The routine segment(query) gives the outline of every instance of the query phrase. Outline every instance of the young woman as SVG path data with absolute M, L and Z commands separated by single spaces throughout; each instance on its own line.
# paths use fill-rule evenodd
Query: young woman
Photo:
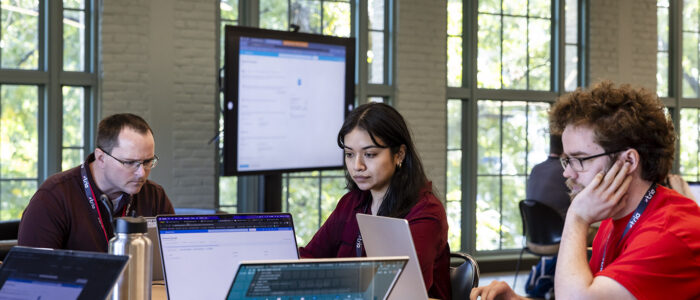
M 449 247 L 447 243 L 447 234 L 448 228 L 445 210 L 441 203 L 433 193 L 431 184 L 427 179 L 404 119 L 394 108 L 382 103 L 370 103 L 358 107 L 348 116 L 338 135 L 338 146 L 344 150 L 348 193 L 342 197 L 333 212 L 306 247 L 300 248 L 301 257 L 308 258 L 339 257 L 366 256 L 355 215 L 359 213 L 401 218 L 408 220 L 426 287 L 431 298 L 451 299 L 451 288 L 449 274 Z

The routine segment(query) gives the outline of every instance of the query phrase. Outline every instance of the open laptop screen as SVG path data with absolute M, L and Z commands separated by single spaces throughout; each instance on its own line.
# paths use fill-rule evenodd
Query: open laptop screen
M 228 294 L 227 299 L 376 299 L 384 299 L 401 273 L 409 257 L 398 257 L 368 258 L 323 259 L 288 261 L 243 262 L 240 266 Z
M 125 256 L 100 253 L 65 250 L 59 250 L 19 247 L 13 247 L 6 257 L 0 270 L 0 299 L 105 299 L 126 266 L 129 258 Z
M 240 262 L 246 260 L 298 259 L 298 252 L 291 214 L 281 213 L 268 214 L 208 215 L 173 216 L 158 216 L 157 220 L 166 286 L 169 299 L 221 299 L 225 297 Z

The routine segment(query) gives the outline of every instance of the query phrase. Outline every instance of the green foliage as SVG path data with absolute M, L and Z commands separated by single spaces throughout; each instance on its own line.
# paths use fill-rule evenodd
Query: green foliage
M 220 17 L 222 21 L 230 22 L 238 20 L 238 0 L 220 0 Z
M 680 141 L 680 155 L 679 159 L 680 165 L 680 173 L 686 181 L 700 181 L 700 113 L 700 109 L 694 108 L 683 108 L 680 112 L 681 119 L 680 122 L 680 134 L 684 137 Z
M 38 0 L 2 0 L 0 8 L 0 42 L 0 67 L 12 69 L 38 69 L 38 34 L 39 30 L 38 26 Z
M 259 17 L 260 23 L 260 27 L 266 29 L 287 30 L 289 22 L 288 15 L 288 4 L 287 0 L 260 0 Z
M 63 27 L 63 36 L 64 40 L 63 47 L 63 68 L 67 71 L 84 71 L 85 67 L 84 58 L 85 60 L 85 12 L 81 11 L 76 11 L 64 10 Z
M 38 144 L 38 87 L 34 86 L 8 85 L 0 85 L 0 220 L 18 219 L 31 196 L 37 188 Z
M 225 177 L 221 176 L 223 177 L 219 177 L 219 204 L 222 208 L 225 207 L 235 207 L 237 204 L 237 177 L 233 176 L 229 176 Z M 230 208 L 226 208 L 227 210 Z
M 350 16 L 351 8 L 349 2 L 323 2 L 323 34 L 327 35 L 343 37 L 349 37 L 351 32 L 351 27 Z
M 525 186 L 528 174 L 534 164 L 546 159 L 548 150 L 544 145 L 548 145 L 547 103 L 538 103 L 514 101 L 502 101 L 480 100 L 478 104 L 479 113 L 478 126 L 478 158 L 476 231 L 477 235 L 477 250 L 495 250 L 517 248 L 521 247 L 522 239 L 522 230 L 518 206 L 518 202 L 525 198 Z M 448 201 L 451 193 L 460 193 L 456 189 L 452 189 L 450 184 L 455 184 L 450 177 L 457 170 L 451 170 L 448 162 Z M 452 160 L 448 151 L 448 161 Z

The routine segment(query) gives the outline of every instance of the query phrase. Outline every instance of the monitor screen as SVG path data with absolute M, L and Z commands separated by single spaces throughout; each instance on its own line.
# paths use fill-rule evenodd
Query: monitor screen
M 168 299 L 221 299 L 225 297 L 240 262 L 244 260 L 269 259 L 298 259 L 297 247 L 291 215 L 282 213 L 270 214 L 208 215 L 176 216 L 158 216 L 157 220 Z
M 352 109 L 354 84 L 354 39 L 232 26 L 226 26 L 225 56 L 224 115 L 224 175 L 264 174 L 278 172 L 341 168 L 343 164 L 342 150 L 337 146 L 337 135 L 347 112 Z

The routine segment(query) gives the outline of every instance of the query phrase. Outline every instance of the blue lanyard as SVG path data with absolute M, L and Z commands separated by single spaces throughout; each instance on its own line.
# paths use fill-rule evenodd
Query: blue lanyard
M 617 248 L 620 243 L 624 238 L 628 232 L 637 222 L 647 207 L 650 201 L 656 193 L 656 183 L 652 183 L 652 184 L 646 193 L 643 197 L 634 213 L 630 219 L 628 223 L 616 245 Z M 612 228 L 606 240 L 603 256 L 601 262 L 599 271 L 603 271 L 607 251 L 609 239 L 613 232 Z

